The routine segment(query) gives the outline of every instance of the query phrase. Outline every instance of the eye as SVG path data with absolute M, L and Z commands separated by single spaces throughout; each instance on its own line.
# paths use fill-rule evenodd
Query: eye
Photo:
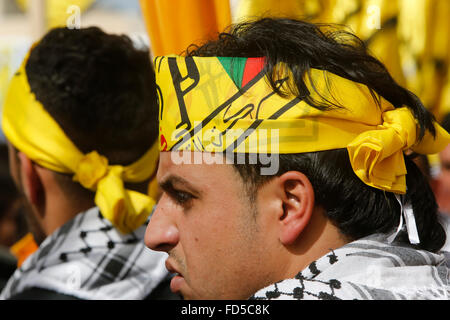
M 162 182 L 160 186 L 164 193 L 166 193 L 173 202 L 178 205 L 183 207 L 185 209 L 189 208 L 191 205 L 192 200 L 197 199 L 197 195 L 187 190 L 188 189 L 182 186 L 183 185 L 177 186 L 175 186 L 169 179 L 168 181 Z
M 186 206 L 190 205 L 188 204 L 196 197 L 191 194 L 187 192 L 172 188 L 169 190 L 167 190 L 168 195 L 173 199 L 175 203 L 181 206 Z
M 182 205 L 193 199 L 194 197 L 190 194 L 186 192 L 174 190 L 173 194 L 173 198 L 174 198 L 176 202 Z

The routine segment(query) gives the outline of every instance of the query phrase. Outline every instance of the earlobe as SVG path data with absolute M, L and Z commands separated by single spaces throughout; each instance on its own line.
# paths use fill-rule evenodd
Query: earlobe
M 38 174 L 34 166 L 34 164 L 23 152 L 19 152 L 18 156 L 20 160 L 21 182 L 24 190 L 23 190 L 29 202 L 33 205 L 39 205 L 39 194 L 42 189 L 42 185 Z
M 314 190 L 308 178 L 303 174 L 299 172 L 288 172 L 279 177 L 284 194 L 283 203 L 283 214 L 280 218 L 280 240 L 283 245 L 290 245 L 294 243 L 308 224 L 314 210 Z

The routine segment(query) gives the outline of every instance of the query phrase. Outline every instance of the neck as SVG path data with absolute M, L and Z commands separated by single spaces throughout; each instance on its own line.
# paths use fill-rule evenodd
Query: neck
M 74 218 L 78 213 L 85 211 L 94 206 L 94 195 L 88 191 L 80 193 L 74 188 L 69 188 L 67 185 L 57 181 L 56 174 L 49 170 L 42 168 L 38 169 L 44 191 L 42 195 L 43 201 L 39 201 L 34 207 L 34 212 L 37 217 L 43 233 L 46 237 L 50 235 L 63 225 Z
M 48 236 L 51 234 L 63 225 L 73 219 L 78 214 L 87 210 L 95 205 L 92 199 L 86 199 L 76 202 L 67 197 L 67 195 L 62 192 L 57 192 L 52 194 L 48 194 L 46 201 L 46 205 L 44 217 L 42 221 L 44 233 Z
M 351 240 L 343 236 L 337 227 L 333 225 L 329 219 L 325 217 L 324 213 L 322 208 L 316 208 L 308 225 L 297 240 L 290 246 L 285 248 L 288 250 L 288 267 L 287 267 L 284 279 L 292 278 L 307 267 L 310 264 L 328 253 L 332 250 L 339 248 L 350 242 Z

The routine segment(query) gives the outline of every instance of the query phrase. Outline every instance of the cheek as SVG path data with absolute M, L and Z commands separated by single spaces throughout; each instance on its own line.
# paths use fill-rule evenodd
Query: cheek
M 265 246 L 261 242 L 261 233 L 256 225 L 253 209 L 239 199 L 232 201 L 225 202 L 221 200 L 194 205 L 192 209 L 184 214 L 179 221 L 181 245 L 178 252 L 183 252 L 186 265 L 188 282 L 192 291 L 202 298 L 246 299 L 251 295 L 250 291 L 259 289 L 261 285 L 261 279 L 255 277 L 255 272 L 264 271 L 265 262 L 260 248 Z M 243 295 L 234 296 L 238 293 Z
M 212 207 L 193 208 L 194 212 L 188 212 L 185 217 L 180 223 L 179 227 L 186 232 L 180 232 L 181 243 L 185 254 L 188 267 L 195 269 L 199 272 L 206 273 L 212 273 L 211 270 L 219 269 L 230 262 L 237 253 L 241 252 L 245 245 L 242 237 L 244 225 L 236 217 L 236 213 L 239 209 L 235 206 L 230 206 L 226 207 L 218 204 Z M 188 216 L 192 213 L 192 217 Z
M 232 232 L 232 228 L 229 222 L 221 215 L 226 213 L 220 212 L 219 208 L 214 208 L 216 209 L 203 211 L 199 209 L 194 209 L 196 217 L 195 218 L 187 217 L 181 221 L 179 225 L 181 242 L 188 257 L 198 260 L 204 259 L 211 255 L 215 252 L 223 250 L 224 246 L 226 246 L 227 238 Z

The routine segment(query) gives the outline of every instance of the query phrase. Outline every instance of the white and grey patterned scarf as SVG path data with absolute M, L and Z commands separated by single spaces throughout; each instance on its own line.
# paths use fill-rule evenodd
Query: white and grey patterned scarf
M 46 238 L 37 251 L 31 255 L 13 275 L 0 295 L 0 299 L 7 299 L 31 287 L 37 287 L 84 299 L 125 299 L 129 300 L 144 299 L 163 280 L 169 275 L 165 267 L 166 253 L 152 251 L 144 246 L 143 240 L 146 228 L 146 224 L 129 234 L 124 235 L 117 231 L 100 213 L 97 206 L 85 212 L 78 214 L 75 218 L 61 227 L 50 236 Z
M 346 245 L 329 253 L 311 264 L 292 279 L 287 279 L 269 286 L 257 292 L 251 299 L 308 300 L 337 299 L 350 300 L 354 299 L 371 300 L 392 300 L 403 299 L 407 300 L 418 299 L 443 299 L 448 300 L 450 296 L 450 270 L 446 263 L 448 263 L 448 253 L 435 254 L 425 251 L 415 249 L 410 246 L 401 245 L 394 243 L 389 244 L 385 235 L 373 235 Z

